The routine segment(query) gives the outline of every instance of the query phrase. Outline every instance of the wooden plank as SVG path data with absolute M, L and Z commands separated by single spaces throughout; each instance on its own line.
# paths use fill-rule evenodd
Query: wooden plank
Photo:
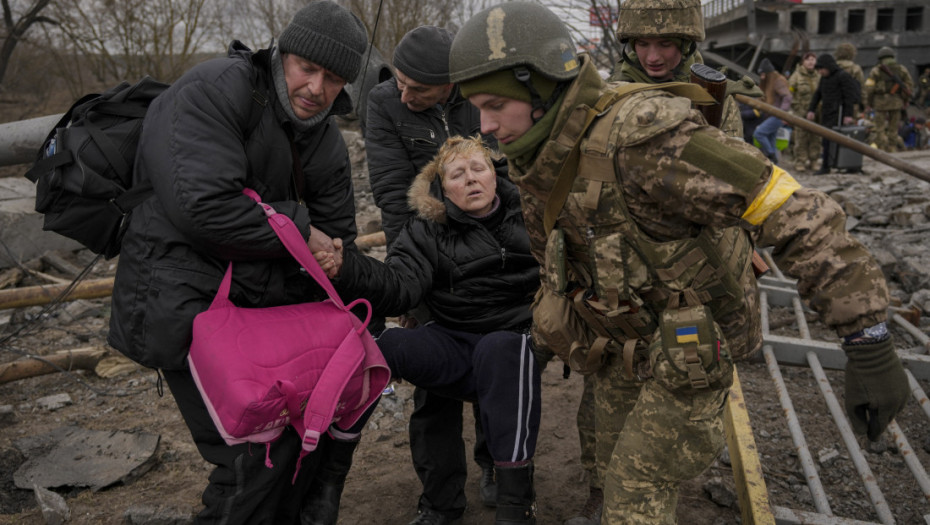
M 753 435 L 745 400 L 736 367 L 734 367 L 734 379 L 725 408 L 724 418 L 726 437 L 737 490 L 742 521 L 743 525 L 775 525 L 775 520 L 768 496 L 760 459 Z

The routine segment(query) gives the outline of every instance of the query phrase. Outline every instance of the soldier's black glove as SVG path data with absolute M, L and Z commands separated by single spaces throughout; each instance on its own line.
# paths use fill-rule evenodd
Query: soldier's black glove
M 909 393 L 908 381 L 901 363 L 896 353 L 890 336 L 886 336 L 882 341 L 866 338 L 858 342 L 848 342 L 842 345 L 848 359 L 846 367 L 845 392 L 845 408 L 854 430 L 858 433 L 867 435 L 871 441 L 876 441 L 890 422 L 905 406 Z

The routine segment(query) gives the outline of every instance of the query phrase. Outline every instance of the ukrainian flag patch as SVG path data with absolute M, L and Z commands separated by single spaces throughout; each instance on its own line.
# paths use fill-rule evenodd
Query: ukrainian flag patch
M 685 326 L 676 328 L 676 339 L 679 344 L 686 343 L 699 343 L 698 335 L 698 331 L 696 326 Z

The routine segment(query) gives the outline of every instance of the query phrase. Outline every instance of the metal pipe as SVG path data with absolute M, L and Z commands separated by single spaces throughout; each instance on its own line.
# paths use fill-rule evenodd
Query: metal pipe
M 807 356 L 808 363 L 817 380 L 818 385 L 836 424 L 852 461 L 864 484 L 866 491 L 881 522 L 887 525 L 894 524 L 895 520 L 889 509 L 888 504 L 876 483 L 876 479 L 867 462 L 843 410 L 840 405 L 825 373 L 815 353 L 809 352 Z
M 769 373 L 775 384 L 777 394 L 787 421 L 788 427 L 798 455 L 798 459 L 803 470 L 817 511 L 828 516 L 833 516 L 832 512 L 808 445 L 782 375 L 771 345 L 764 345 L 763 352 Z
M 0 166 L 6 166 L 35 162 L 37 152 L 48 134 L 64 114 L 57 114 L 25 120 L 0 124 Z
M 909 386 L 911 390 L 912 394 L 927 417 L 930 418 L 930 400 L 927 395 L 919 384 L 911 371 L 905 368 L 905 373 L 908 379 Z
M 902 160 L 887 153 L 822 126 L 765 103 L 755 98 L 739 94 L 733 94 L 734 98 L 738 101 L 764 112 L 782 119 L 790 124 L 795 125 L 847 148 L 856 151 L 885 164 L 930 183 L 930 172 L 915 165 Z
M 888 424 L 888 429 L 894 440 L 903 459 L 916 480 L 926 499 L 930 500 L 930 479 L 915 453 L 909 444 L 899 425 L 893 420 Z

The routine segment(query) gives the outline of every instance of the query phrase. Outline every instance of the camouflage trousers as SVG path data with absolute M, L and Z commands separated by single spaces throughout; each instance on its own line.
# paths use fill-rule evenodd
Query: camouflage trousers
M 822 150 L 822 142 L 819 136 L 814 135 L 813 133 L 799 126 L 795 126 L 793 131 L 792 138 L 792 153 L 795 163 L 805 165 L 811 168 L 821 158 Z
M 594 391 L 595 380 L 593 375 L 583 376 L 583 390 L 577 414 L 576 422 L 578 431 L 581 451 L 580 459 L 582 467 L 586 474 L 590 488 L 603 488 L 598 476 L 596 458 L 595 398 Z
M 886 152 L 894 152 L 898 147 L 898 129 L 900 124 L 901 116 L 900 110 L 875 110 L 874 112 L 872 136 L 875 147 Z
M 676 510 L 680 483 L 698 476 L 712 463 L 724 446 L 723 409 L 728 389 L 712 390 L 691 396 L 674 394 L 652 380 L 642 382 L 625 379 L 622 374 L 622 360 L 613 356 L 605 367 L 595 374 L 597 461 L 600 478 L 604 486 L 604 510 L 601 524 L 606 525 L 671 525 L 677 523 Z

